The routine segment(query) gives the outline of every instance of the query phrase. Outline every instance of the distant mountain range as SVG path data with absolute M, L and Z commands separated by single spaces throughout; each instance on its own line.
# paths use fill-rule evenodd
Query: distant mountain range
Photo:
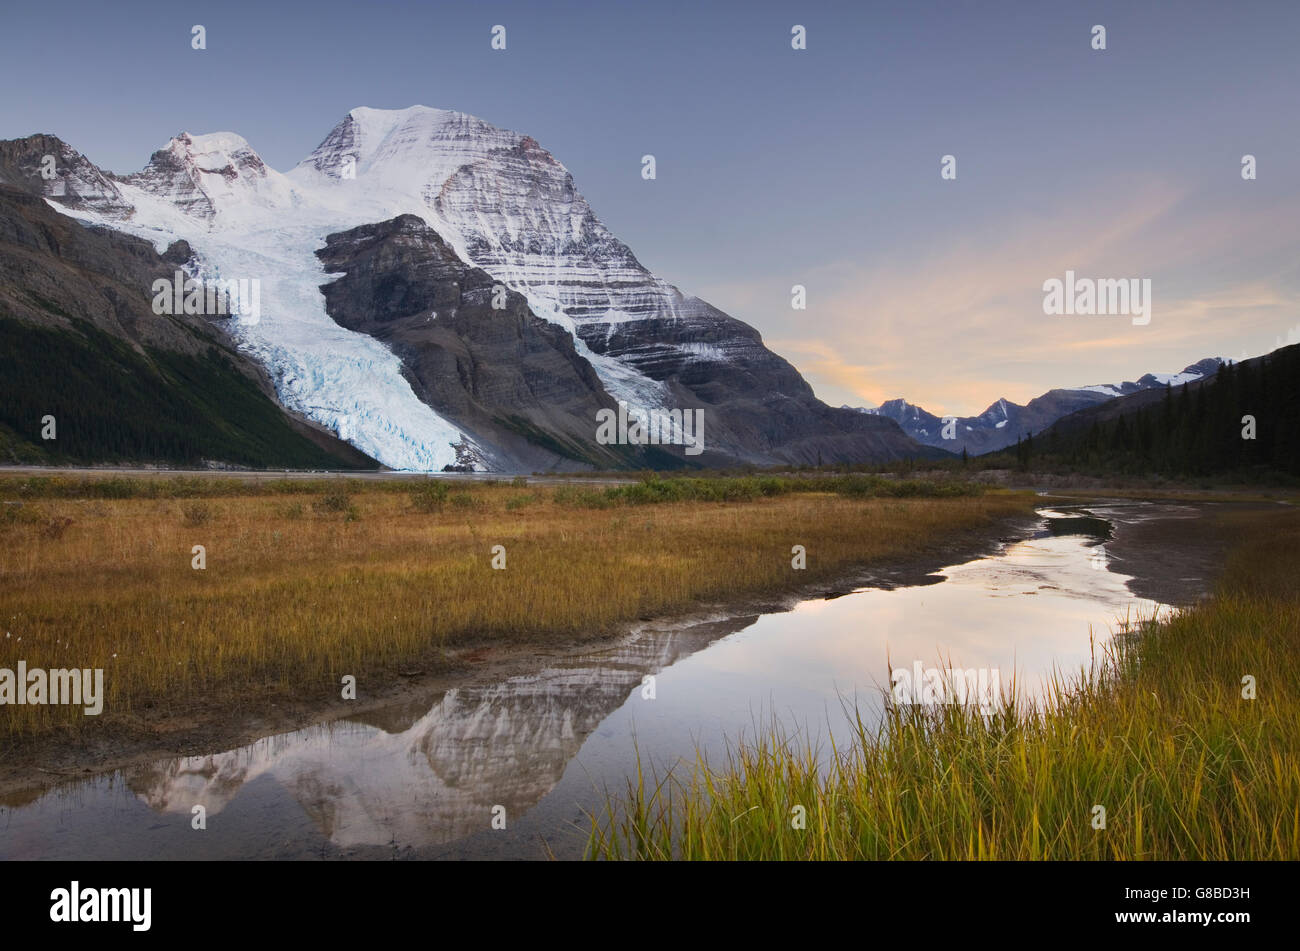
M 1205 380 L 1213 376 L 1224 362 L 1221 358 L 1205 358 L 1175 374 L 1149 373 L 1132 382 L 1054 389 L 1022 405 L 1003 399 L 996 401 L 978 416 L 957 417 L 945 428 L 945 417 L 940 417 L 902 399 L 889 400 L 874 408 L 856 408 L 860 413 L 888 418 L 897 423 L 908 436 L 922 444 L 959 453 L 964 449 L 972 456 L 1008 447 L 1027 435 L 1041 432 L 1063 418 L 1079 411 L 1142 391 Z M 953 438 L 944 438 L 946 428 Z
M 354 457 L 405 470 L 475 469 L 508 471 L 694 465 L 854 463 L 939 454 L 908 437 L 892 419 L 826 406 L 791 364 L 765 347 L 758 331 L 656 277 L 596 218 L 565 167 L 533 139 L 462 113 L 418 106 L 400 110 L 353 109 L 292 171 L 276 172 L 237 134 L 177 135 L 133 175 L 112 175 L 52 134 L 0 142 L 0 183 L 10 186 L 0 210 L 0 267 L 6 275 L 0 318 L 22 328 L 28 383 L 22 413 L 36 413 L 59 395 L 59 365 L 42 359 L 41 334 L 63 335 L 50 355 L 110 348 L 80 328 L 83 321 L 148 363 L 151 346 L 220 354 L 237 373 L 211 382 L 217 392 L 255 376 L 281 406 L 222 420 L 219 398 L 193 410 L 242 447 L 145 432 L 166 404 L 187 404 L 176 373 L 164 373 L 139 394 L 131 434 L 110 432 L 117 370 L 85 366 L 81 402 L 61 402 L 60 438 L 65 449 L 94 422 L 119 456 L 279 463 L 284 452 L 254 451 L 251 433 L 290 419 L 349 444 Z M 159 316 L 149 310 L 150 281 L 176 268 L 205 287 L 238 280 L 259 288 L 257 314 Z M 688 457 L 682 445 L 639 445 L 598 439 L 597 413 L 621 402 L 634 414 L 703 410 L 703 453 Z M 94 276 L 95 294 L 51 294 L 70 247 L 94 244 L 77 266 L 120 278 L 110 291 Z M 37 438 L 40 422 L 9 407 L 0 421 L 29 452 L 53 451 Z M 55 240 L 75 218 L 96 238 Z M 18 190 L 46 199 L 39 207 L 19 201 Z
M 1218 372 L 1179 386 L 1146 388 L 1067 415 L 1017 448 L 1016 465 L 1029 470 L 1050 471 L 1061 469 L 1095 475 L 1118 474 L 1146 477 L 1155 474 L 1177 478 L 1223 476 L 1244 480 L 1274 480 L 1280 475 L 1300 477 L 1300 351 L 1300 345 L 1288 345 L 1265 355 L 1219 366 Z

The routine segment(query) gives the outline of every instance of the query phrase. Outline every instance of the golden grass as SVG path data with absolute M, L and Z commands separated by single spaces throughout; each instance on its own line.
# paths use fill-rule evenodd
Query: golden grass
M 380 483 L 311 495 L 252 486 L 241 497 L 230 485 L 211 498 L 32 498 L 0 528 L 0 668 L 105 668 L 106 706 L 98 719 L 63 706 L 5 706 L 0 736 L 29 737 L 57 727 L 85 729 L 146 705 L 226 704 L 231 709 L 283 696 L 337 698 L 342 675 L 391 677 L 406 665 L 437 666 L 445 648 L 482 642 L 520 644 L 608 633 L 621 621 L 683 609 L 697 602 L 780 591 L 861 565 L 939 548 L 1002 517 L 1030 511 L 1035 499 L 1029 494 L 994 493 L 972 498 L 858 498 L 807 492 L 741 502 L 681 502 L 588 509 L 556 501 L 563 488 L 465 485 L 421 512 L 404 490 Z M 790 550 L 795 543 L 807 546 L 808 570 L 792 571 Z M 492 569 L 493 545 L 506 548 L 507 569 Z M 191 568 L 195 544 L 206 549 L 206 570 Z
M 853 744 L 821 764 L 805 740 L 775 725 L 756 742 L 739 746 L 721 768 L 699 761 L 692 770 L 650 782 L 638 775 L 592 824 L 589 853 L 602 858 L 833 859 L 1297 860 L 1300 854 L 1300 512 L 1281 509 L 1226 514 L 1237 540 L 1216 598 L 1114 645 L 1100 674 L 1057 683 L 1043 706 L 1020 703 L 989 719 L 958 707 L 891 707 L 880 725 L 857 722 Z M 794 828 L 793 807 L 806 809 L 805 828 Z M 1243 677 L 1254 677 L 1255 698 L 1244 697 Z

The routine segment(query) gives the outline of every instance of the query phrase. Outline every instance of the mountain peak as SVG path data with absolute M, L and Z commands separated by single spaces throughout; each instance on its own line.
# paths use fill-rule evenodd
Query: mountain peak
M 441 184 L 462 166 L 482 160 L 494 150 L 515 148 L 523 137 L 467 113 L 419 105 L 392 110 L 360 106 L 351 110 L 289 175 L 300 178 L 314 173 L 327 179 L 346 179 L 371 173 L 382 174 L 386 186 L 427 196 L 435 195 Z
M 387 122 L 391 124 L 420 116 L 439 121 L 445 118 L 456 117 L 475 118 L 463 112 L 418 104 L 399 109 L 388 109 L 365 106 L 359 106 L 349 110 L 348 117 L 359 122 Z
M 191 154 L 198 155 L 220 153 L 229 154 L 241 151 L 254 152 L 247 140 L 237 133 L 229 132 L 218 132 L 203 134 L 195 134 L 183 132 L 169 141 L 169 146 L 184 146 Z
M 1212 357 L 1203 359 L 1184 368 L 1183 374 L 1198 374 L 1202 376 L 1208 376 L 1218 372 L 1225 362 L 1224 358 L 1220 357 Z
M 220 213 L 242 214 L 246 207 L 287 206 L 291 190 L 281 174 L 268 167 L 243 136 L 230 132 L 195 134 L 181 132 L 155 153 L 142 171 L 126 177 L 125 181 L 174 204 L 185 214 L 211 222 Z
M 923 444 L 951 450 L 966 448 L 978 454 L 1010 445 L 1023 434 L 1040 432 L 1063 417 L 1079 410 L 1120 397 L 1166 385 L 1177 386 L 1206 379 L 1217 373 L 1223 362 L 1221 358 L 1207 358 L 1190 365 L 1178 373 L 1147 373 L 1137 380 L 1120 383 L 1054 388 L 1022 405 L 1003 398 L 994 401 L 978 416 L 956 418 L 957 425 L 949 439 L 944 439 L 934 424 L 950 417 L 938 417 L 903 399 L 890 400 L 873 409 L 859 409 L 863 413 L 886 416 L 898 422 L 905 432 Z
M 16 185 L 28 191 L 57 201 L 65 207 L 76 209 L 93 209 L 113 218 L 128 216 L 132 208 L 123 198 L 114 179 L 57 136 L 43 133 L 17 139 L 0 142 L 0 182 Z M 54 179 L 47 179 L 43 173 L 43 166 L 50 155 L 57 156 L 56 173 Z
M 121 227 L 154 242 L 184 240 L 203 276 L 262 278 L 261 305 L 266 318 L 229 327 L 241 347 L 263 359 L 281 400 L 390 467 L 422 470 L 461 463 L 464 445 L 477 445 L 484 418 L 511 418 L 516 383 L 540 384 L 535 364 L 526 361 L 477 418 L 455 394 L 425 403 L 405 374 L 418 373 L 456 372 L 457 336 L 493 333 L 530 310 L 528 353 L 553 351 L 546 339 L 571 340 L 562 357 L 579 370 L 569 382 L 604 407 L 619 399 L 645 413 L 708 404 L 711 453 L 752 463 L 846 461 L 924 452 L 891 422 L 838 411 L 821 404 L 795 368 L 763 346 L 758 331 L 657 278 L 597 219 L 566 168 L 534 139 L 461 112 L 418 105 L 392 111 L 361 106 L 349 111 L 313 152 L 286 175 L 269 168 L 243 138 L 230 133 L 178 134 L 139 173 L 114 181 L 135 212 Z M 358 242 L 388 221 L 399 231 L 422 219 L 417 241 L 386 243 L 379 262 L 330 260 L 370 274 L 352 280 L 359 301 L 416 287 L 423 267 L 425 296 L 413 310 L 391 307 L 419 343 L 400 355 L 390 350 L 378 331 L 350 329 L 327 309 L 320 244 L 346 234 Z M 518 295 L 523 312 L 456 324 L 453 311 L 467 291 L 454 268 L 442 267 L 448 254 L 493 295 L 498 284 Z M 591 464 L 584 428 L 558 457 Z M 556 444 L 550 421 L 543 437 Z
M 204 134 L 182 132 L 169 140 L 164 148 L 154 153 L 148 166 L 163 165 L 174 166 L 178 164 L 193 167 L 197 172 L 237 177 L 241 174 L 265 177 L 266 166 L 256 152 L 242 136 L 231 132 L 219 132 Z

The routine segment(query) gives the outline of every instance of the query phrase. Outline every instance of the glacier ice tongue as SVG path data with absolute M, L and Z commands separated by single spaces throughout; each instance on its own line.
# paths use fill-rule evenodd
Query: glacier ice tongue
M 326 234 L 364 222 L 341 223 L 336 214 L 295 216 L 290 226 L 272 205 L 259 216 L 245 209 L 235 222 L 218 214 L 214 230 L 204 229 L 165 198 L 156 197 L 135 184 L 122 184 L 122 195 L 135 206 L 135 214 L 127 221 L 103 219 L 92 212 L 70 210 L 54 204 L 62 212 L 134 234 L 151 241 L 160 251 L 179 238 L 190 242 L 206 280 L 258 280 L 261 285 L 261 318 L 255 323 L 232 319 L 227 326 L 240 348 L 253 354 L 269 372 L 282 404 L 329 429 L 385 465 L 397 470 L 436 471 L 462 461 L 456 446 L 464 447 L 481 459 L 492 456 L 418 398 L 405 378 L 399 358 L 375 338 L 342 328 L 328 316 L 319 286 L 328 279 L 314 252 L 324 246 Z
M 121 198 L 135 209 L 125 217 L 54 205 L 59 211 L 150 239 L 160 251 L 179 238 L 189 242 L 204 280 L 258 280 L 261 287 L 261 320 L 231 322 L 230 331 L 267 369 L 285 406 L 317 421 L 392 469 L 427 471 L 464 461 L 463 453 L 488 463 L 494 456 L 421 401 L 403 377 L 400 359 L 374 338 L 342 328 L 329 317 L 319 287 L 330 279 L 315 255 L 330 234 L 412 213 L 426 221 L 460 257 L 525 296 L 536 315 L 565 328 L 610 395 L 646 410 L 668 408 L 669 389 L 614 353 L 596 352 L 591 343 L 607 349 L 614 327 L 643 319 L 681 318 L 683 297 L 675 288 L 646 271 L 594 215 L 563 165 L 531 139 L 463 113 L 417 106 L 401 110 L 353 109 L 306 160 L 286 174 L 268 167 L 244 139 L 234 133 L 180 134 L 154 155 L 145 170 L 117 180 Z

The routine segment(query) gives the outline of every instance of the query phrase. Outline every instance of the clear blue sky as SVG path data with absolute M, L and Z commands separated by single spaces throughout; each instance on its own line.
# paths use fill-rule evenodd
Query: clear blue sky
M 1249 2 L 650 3 L 644 2 L 93 3 L 70 0 L 58 6 L 9 3 L 0 22 L 0 138 L 54 132 L 106 169 L 132 172 L 176 132 L 238 131 L 275 169 L 291 168 L 354 106 L 455 108 L 531 135 L 568 167 L 599 217 L 657 274 L 758 327 L 829 402 L 865 404 L 900 395 L 937 412 L 975 413 L 999 395 L 1022 401 L 1052 386 L 1116 381 L 1214 356 L 1255 355 L 1300 331 L 1300 2 Z M 1152 324 L 1044 316 L 1041 283 L 1069 268 L 1096 277 L 1151 277 L 1155 296 Z M 795 282 L 808 286 L 808 310 L 791 311 L 788 293 Z M 1244 153 L 1257 155 L 1259 180 L 1243 183 L 1239 166 Z M 940 181 L 940 156 L 957 156 L 957 181 Z M 658 180 L 640 179 L 640 156 L 657 156 Z M 492 25 L 507 26 L 507 51 L 490 49 Z M 1093 23 L 1107 28 L 1107 51 L 1089 48 Z M 207 28 L 208 50 L 191 50 L 190 27 Z M 808 50 L 791 50 L 790 29 L 807 27 Z

